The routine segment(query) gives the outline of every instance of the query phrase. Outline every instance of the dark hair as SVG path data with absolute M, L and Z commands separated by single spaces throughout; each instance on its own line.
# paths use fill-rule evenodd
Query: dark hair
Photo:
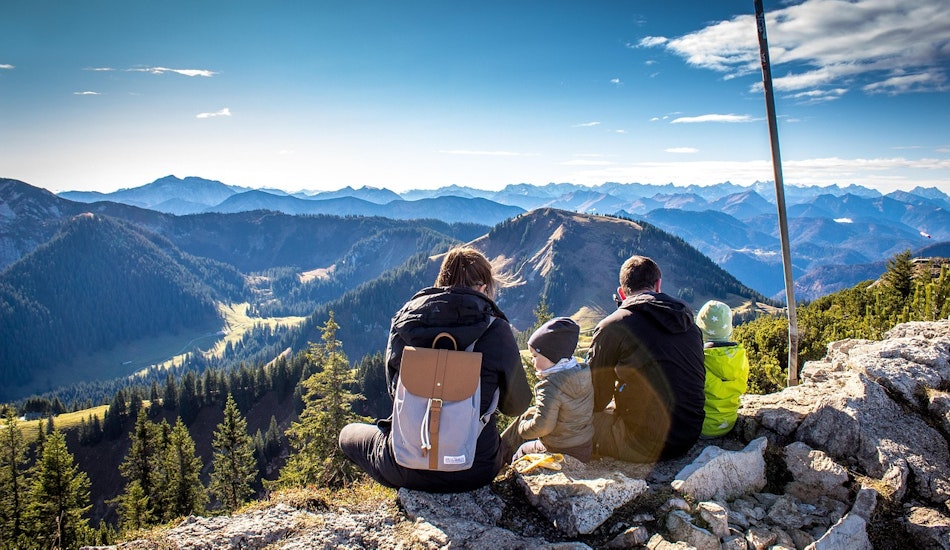
M 619 279 L 620 284 L 626 292 L 630 293 L 640 291 L 645 289 L 653 291 L 656 283 L 661 279 L 661 272 L 659 266 L 649 257 L 634 255 L 625 261 L 620 270 Z
M 439 273 L 435 282 L 435 286 L 442 287 L 459 287 L 476 288 L 482 285 L 486 285 L 485 294 L 493 298 L 497 285 L 492 270 L 492 265 L 482 253 L 472 247 L 456 247 L 449 251 L 444 258 Z

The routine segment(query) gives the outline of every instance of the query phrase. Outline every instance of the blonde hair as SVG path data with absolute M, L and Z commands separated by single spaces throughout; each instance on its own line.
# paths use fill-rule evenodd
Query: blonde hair
M 456 247 L 447 252 L 443 260 L 439 273 L 435 282 L 435 286 L 442 287 L 465 287 L 475 289 L 485 284 L 485 294 L 493 298 L 497 289 L 500 285 L 494 274 L 492 265 L 482 253 L 472 247 Z

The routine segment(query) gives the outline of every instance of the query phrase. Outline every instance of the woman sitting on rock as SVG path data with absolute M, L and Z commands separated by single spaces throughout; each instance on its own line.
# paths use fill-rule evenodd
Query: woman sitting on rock
M 491 265 L 484 255 L 471 247 L 457 247 L 446 254 L 434 286 L 417 292 L 393 317 L 385 360 L 389 396 L 394 397 L 403 354 L 405 347 L 430 348 L 437 335 L 446 331 L 454 337 L 458 349 L 465 349 L 475 341 L 473 351 L 482 353 L 480 377 L 481 387 L 481 414 L 487 414 L 498 390 L 498 410 L 509 416 L 518 416 L 529 407 L 532 395 L 521 360 L 518 346 L 506 317 L 493 300 L 498 283 Z M 356 423 L 345 426 L 339 436 L 339 445 L 344 455 L 384 486 L 445 493 L 470 491 L 489 484 L 505 463 L 500 438 L 493 416 L 482 430 L 477 440 L 473 463 L 469 469 L 458 471 L 410 469 L 397 463 L 392 449 L 392 418 L 378 421 L 375 425 Z

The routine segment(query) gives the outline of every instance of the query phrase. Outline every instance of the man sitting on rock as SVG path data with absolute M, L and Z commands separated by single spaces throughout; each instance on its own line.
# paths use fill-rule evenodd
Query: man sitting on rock
M 661 271 L 651 258 L 634 255 L 620 267 L 619 308 L 599 323 L 594 332 L 588 356 L 594 391 L 594 454 L 633 462 L 648 463 L 677 457 L 687 452 L 700 436 L 704 418 L 704 360 L 702 336 L 686 303 L 661 292 Z

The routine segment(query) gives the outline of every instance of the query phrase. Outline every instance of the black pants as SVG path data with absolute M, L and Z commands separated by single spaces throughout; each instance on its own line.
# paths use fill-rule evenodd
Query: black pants
M 381 421 L 380 425 L 356 423 L 345 426 L 339 436 L 339 446 L 344 455 L 382 485 L 394 488 L 403 488 L 438 493 L 453 493 L 469 491 L 488 485 L 502 468 L 503 462 L 499 436 L 492 423 L 484 429 L 477 443 L 475 463 L 469 470 L 450 472 L 408 469 L 398 464 L 392 454 L 389 439 L 389 424 Z

